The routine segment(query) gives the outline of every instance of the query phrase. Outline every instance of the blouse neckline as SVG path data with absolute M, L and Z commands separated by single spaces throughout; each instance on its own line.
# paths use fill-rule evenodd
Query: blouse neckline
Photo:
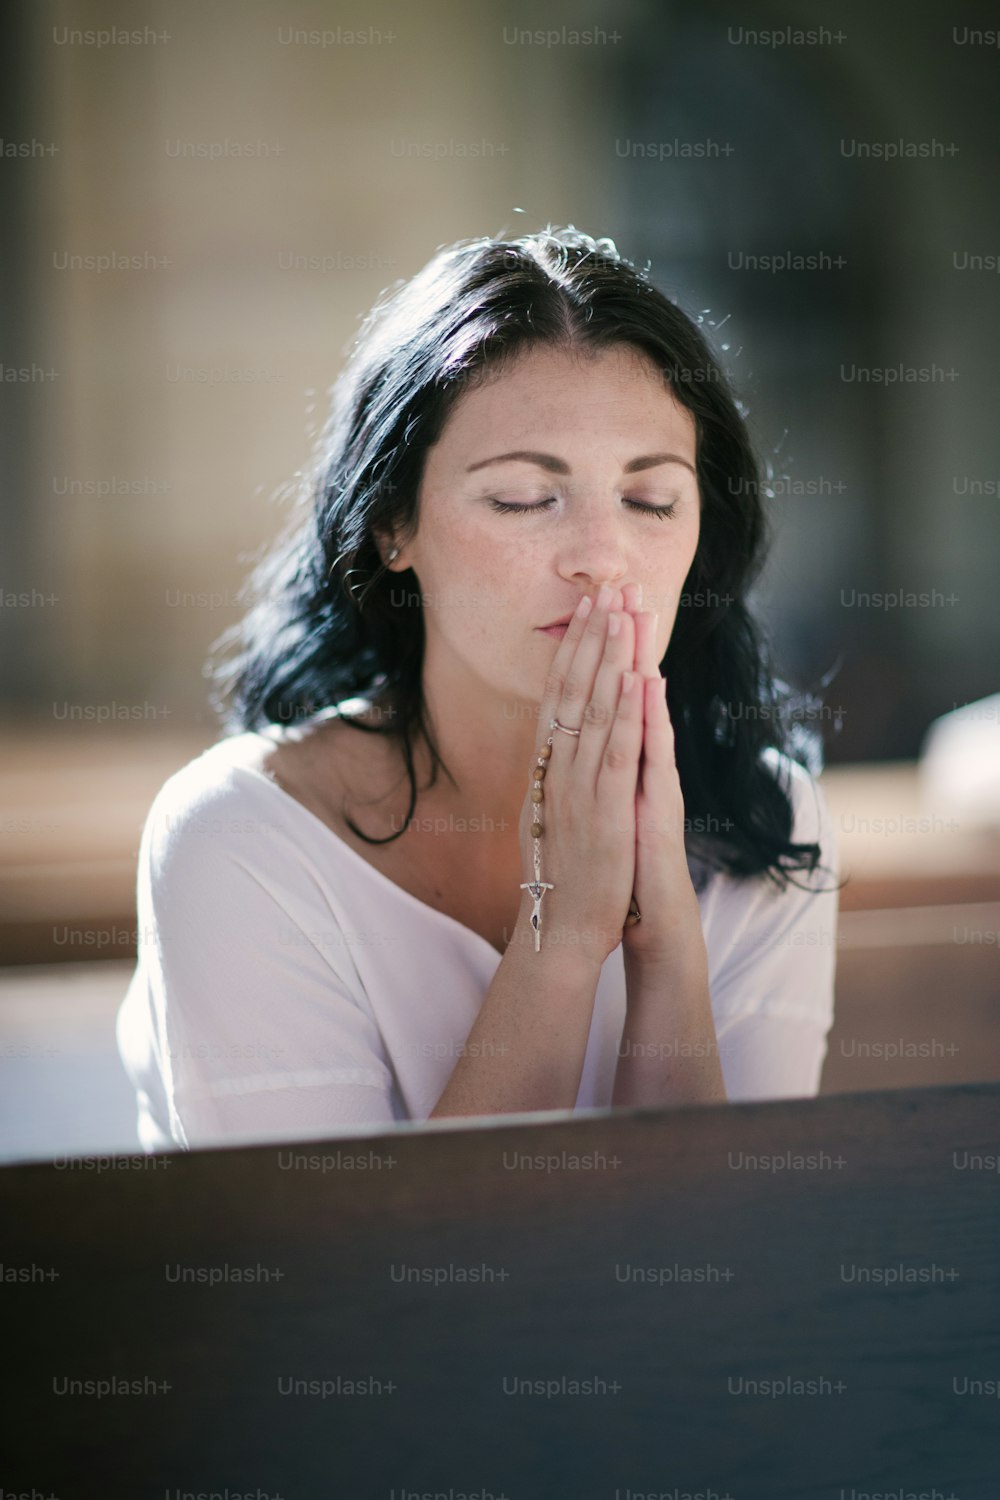
M 423 912 L 430 913 L 485 948 L 497 966 L 503 957 L 487 939 L 449 914 L 432 906 L 399 885 L 366 860 L 343 839 L 325 822 L 266 773 L 253 766 L 239 764 L 233 769 L 245 772 L 268 786 L 284 800 L 299 809 L 301 813 L 326 834 L 359 865 L 380 883 Z

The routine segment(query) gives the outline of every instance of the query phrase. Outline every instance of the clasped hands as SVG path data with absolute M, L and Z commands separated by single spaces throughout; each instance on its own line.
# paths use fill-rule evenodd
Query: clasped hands
M 626 965 L 632 977 L 668 976 L 687 970 L 691 964 L 704 965 L 705 953 L 698 903 L 689 874 L 684 841 L 685 811 L 676 760 L 674 732 L 667 703 L 666 679 L 660 675 L 656 636 L 658 613 L 642 609 L 641 584 L 627 584 L 610 606 L 631 615 L 634 629 L 634 660 L 631 667 L 642 683 L 643 738 L 639 764 L 635 808 L 636 828 L 634 892 L 642 920 L 623 931 L 622 942 Z

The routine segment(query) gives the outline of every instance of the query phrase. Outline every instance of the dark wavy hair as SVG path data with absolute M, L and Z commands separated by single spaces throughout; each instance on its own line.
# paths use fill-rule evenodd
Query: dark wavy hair
M 422 687 L 424 628 L 419 589 L 395 601 L 378 542 L 392 532 L 406 540 L 416 532 L 423 461 L 459 395 L 531 345 L 581 350 L 628 344 L 648 355 L 696 423 L 698 479 L 702 506 L 700 536 L 663 663 L 686 817 L 688 858 L 742 878 L 763 873 L 783 889 L 790 870 L 816 870 L 821 846 L 789 842 L 793 821 L 788 781 L 778 776 L 774 751 L 819 774 L 823 760 L 820 735 L 796 715 L 820 700 L 796 694 L 773 675 L 745 596 L 764 563 L 767 543 L 761 476 L 739 404 L 701 329 L 606 239 L 551 228 L 515 239 L 481 238 L 443 247 L 418 275 L 385 291 L 363 323 L 332 397 L 331 411 L 288 529 L 250 574 L 248 614 L 214 643 L 206 674 L 213 679 L 212 704 L 230 734 L 291 722 L 354 698 L 370 699 L 377 721 L 356 729 L 399 737 L 410 781 L 410 808 L 400 831 L 378 841 L 349 825 L 367 843 L 388 843 L 405 832 L 418 800 L 412 744 L 419 733 L 431 754 L 431 786 L 444 763 L 429 729 Z

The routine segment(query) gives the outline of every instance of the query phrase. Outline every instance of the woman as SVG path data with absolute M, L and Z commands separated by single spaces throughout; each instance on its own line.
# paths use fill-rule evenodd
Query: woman
M 216 669 L 227 736 L 168 780 L 152 805 L 139 854 L 139 961 L 118 1021 L 119 1049 L 139 1094 L 139 1136 L 146 1150 L 341 1134 L 440 1116 L 755 1099 L 815 1094 L 832 1021 L 837 903 L 837 850 L 818 783 L 819 748 L 789 721 L 790 695 L 771 675 L 744 598 L 764 559 L 759 473 L 737 404 L 699 329 L 613 247 L 572 230 L 455 244 L 372 310 L 338 386 L 301 517 L 257 573 L 257 601 Z

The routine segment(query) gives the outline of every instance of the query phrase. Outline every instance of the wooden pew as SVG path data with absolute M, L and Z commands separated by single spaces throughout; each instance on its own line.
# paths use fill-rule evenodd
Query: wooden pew
M 0 1169 L 5 1314 L 3 1492 L 44 1496 L 269 1497 L 457 1497 L 755 1500 L 840 1500 L 918 1491 L 959 1500 L 995 1500 L 1000 1493 L 1000 1170 L 1000 1083 L 656 1111 L 596 1111 L 405 1124 L 386 1134 L 144 1157 L 72 1158 Z

